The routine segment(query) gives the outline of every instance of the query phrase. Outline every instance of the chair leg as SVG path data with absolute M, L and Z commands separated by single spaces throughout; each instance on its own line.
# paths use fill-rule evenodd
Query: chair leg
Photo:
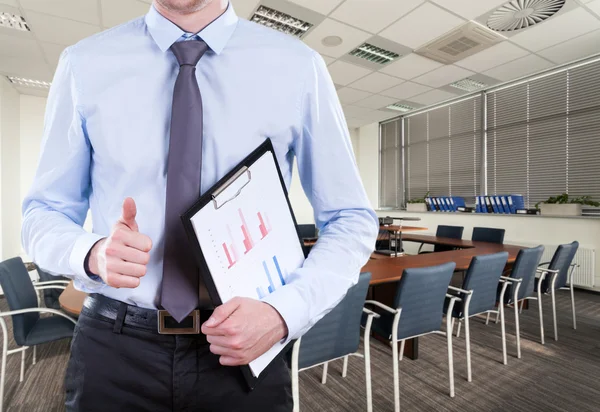
M 542 295 L 540 290 L 538 290 L 538 308 L 539 310 L 540 328 L 541 344 L 543 345 L 545 344 L 544 331 L 543 317 L 542 302 Z
M 495 324 L 498 324 L 500 315 L 500 311 L 499 309 L 496 313 Z M 501 306 L 500 303 L 499 306 Z
M 367 405 L 367 412 L 373 412 L 372 401 L 372 390 L 371 375 L 370 352 L 370 342 L 368 336 L 365 336 L 364 345 L 364 350 L 365 372 L 366 389 Z
M 299 351 L 300 346 L 301 338 L 296 341 L 293 347 L 292 352 L 291 370 L 292 386 L 293 408 L 293 412 L 300 412 L 299 387 L 299 373 L 298 369 Z
M 6 366 L 8 346 L 8 341 L 6 324 L 3 318 L 0 318 L 0 325 L 2 329 L 3 335 L 3 341 L 2 356 L 0 376 L 0 412 L 3 412 L 4 388 L 5 380 Z
M 456 336 L 458 339 L 460 336 L 461 329 L 462 323 L 462 322 L 459 318 L 458 323 L 458 324 Z
M 402 340 L 400 344 L 399 356 L 399 360 L 401 361 L 403 360 L 403 356 L 405 347 L 405 340 Z
M 489 323 L 490 316 L 490 312 L 487 312 L 486 320 L 485 324 L 488 325 Z
M 577 330 L 576 329 L 576 316 L 575 305 L 574 288 L 572 278 L 571 280 L 570 287 L 571 299 L 572 313 L 573 325 L 573 329 Z
M 451 333 L 453 333 L 454 329 L 455 318 L 452 317 L 451 322 Z
M 393 371 L 394 391 L 394 402 L 395 412 L 400 412 L 400 406 L 399 385 L 399 363 L 398 356 L 399 358 L 398 349 L 398 344 L 397 340 L 393 339 L 392 342 Z M 402 348 L 404 342 L 402 340 Z
M 34 365 L 36 364 L 37 348 L 36 346 L 33 346 L 33 360 L 32 364 Z
M 344 379 L 347 375 L 348 360 L 349 356 L 345 356 L 343 362 L 342 376 Z
M 523 309 L 525 301 L 525 300 L 524 298 L 521 302 L 519 312 L 520 313 L 522 314 Z
M 323 369 L 322 378 L 321 382 L 322 384 L 326 384 L 328 369 L 328 362 L 326 362 L 325 364 L 324 362 Z
M 469 318 L 467 315 L 465 318 L 465 339 L 466 347 L 467 369 L 467 374 L 468 382 L 472 382 L 472 370 L 471 359 L 470 336 L 470 331 Z
M 453 360 L 452 339 L 452 333 L 448 333 L 449 326 L 450 323 L 447 317 L 447 334 L 446 332 L 447 339 L 448 359 L 449 375 L 450 397 L 453 398 L 455 397 L 454 376 Z
M 21 363 L 20 374 L 20 378 L 19 382 L 23 382 L 24 378 L 25 357 L 26 350 L 25 347 L 21 352 Z
M 555 294 L 555 289 L 553 288 L 552 287 L 551 292 L 552 307 L 553 315 L 554 337 L 555 341 L 559 340 L 558 339 L 557 326 L 556 305 Z
M 520 317 L 518 304 L 515 303 L 514 307 L 515 317 L 515 331 L 516 335 L 517 355 L 518 359 L 521 359 L 521 355 L 520 334 Z
M 499 305 L 499 315 L 501 323 L 502 344 L 503 358 L 503 364 L 507 366 L 507 359 L 506 338 L 505 323 L 504 304 L 501 302 Z

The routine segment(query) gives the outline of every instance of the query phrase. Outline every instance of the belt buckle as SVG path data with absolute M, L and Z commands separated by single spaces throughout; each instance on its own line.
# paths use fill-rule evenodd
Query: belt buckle
M 173 320 L 173 322 L 177 323 L 171 315 L 165 310 L 158 310 L 158 334 L 200 334 L 200 312 L 197 308 L 189 314 L 184 320 L 188 318 L 192 318 L 192 327 L 170 327 L 166 326 L 166 322 L 169 318 Z

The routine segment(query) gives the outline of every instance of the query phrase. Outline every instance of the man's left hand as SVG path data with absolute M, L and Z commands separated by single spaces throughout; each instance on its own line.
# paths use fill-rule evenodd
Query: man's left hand
M 237 297 L 216 308 L 211 316 L 202 326 L 201 330 L 207 337 L 211 352 L 220 356 L 220 364 L 227 366 L 246 365 L 263 354 L 287 335 L 288 331 L 285 322 L 277 310 L 268 304 L 254 299 Z

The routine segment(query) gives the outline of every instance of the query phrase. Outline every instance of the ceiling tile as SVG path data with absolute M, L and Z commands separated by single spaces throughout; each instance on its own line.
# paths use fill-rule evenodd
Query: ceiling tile
M 146 4 L 137 0 L 101 0 L 102 16 L 102 23 L 104 27 L 112 27 L 144 15 L 148 12 L 149 6 Z
M 345 105 L 347 106 L 343 106 L 343 109 L 345 116 L 350 117 L 357 117 L 357 118 L 367 114 L 373 111 L 373 109 L 368 108 L 349 105 Z
M 327 65 L 328 65 L 334 62 L 336 59 L 329 57 L 330 56 L 321 55 L 321 56 L 324 60 Z
M 51 65 L 53 69 L 55 68 L 58 63 L 61 54 L 65 48 L 65 46 L 55 44 L 51 43 L 46 43 L 42 42 L 41 45 L 45 56 L 48 61 Z
M 30 10 L 50 15 L 76 20 L 82 22 L 96 25 L 100 24 L 98 9 L 98 4 L 96 0 L 54 0 L 50 1 L 46 0 L 20 0 L 22 7 L 26 10 Z
M 429 105 L 437 103 L 457 97 L 457 95 L 449 92 L 437 89 L 435 89 L 420 95 L 412 97 L 410 100 L 423 105 Z
M 48 97 L 49 91 L 48 89 L 41 89 L 30 87 L 26 87 L 16 86 L 15 88 L 19 93 L 27 95 L 42 97 Z
M 392 104 L 397 102 L 397 99 L 392 98 L 380 95 L 374 95 L 370 97 L 355 103 L 356 106 L 369 108 L 374 109 L 378 109 L 386 107 Z
M 412 53 L 390 64 L 384 68 L 380 70 L 381 72 L 395 76 L 404 79 L 411 79 L 418 76 L 440 67 L 442 66 L 442 64 L 433 60 L 421 56 L 413 53 Z
M 244 18 L 249 19 L 256 8 L 260 1 L 261 0 L 231 0 L 233 6 L 237 15 Z
M 512 37 L 511 41 L 532 51 L 538 51 L 600 28 L 600 20 L 583 8 L 577 8 L 540 24 L 534 27 Z
M 451 30 L 465 22 L 464 20 L 430 3 L 425 3 L 380 33 L 380 36 L 384 37 L 415 49 Z
M 347 125 L 351 128 L 357 128 L 371 123 L 371 121 L 367 119 L 360 119 L 347 117 L 346 119 Z
M 493 10 L 507 2 L 507 0 L 475 0 L 477 1 L 469 0 L 430 0 L 441 6 L 469 20 L 473 19 Z
M 363 115 L 358 116 L 358 118 L 363 119 L 369 120 L 373 122 L 380 122 L 391 118 L 398 117 L 399 113 L 397 112 L 384 111 L 380 110 L 375 110 L 377 111 L 372 111 Z
M 521 58 L 484 72 L 485 75 L 504 81 L 510 80 L 530 74 L 534 73 L 552 66 L 552 63 L 536 55 L 532 54 Z
M 468 57 L 456 63 L 455 64 L 475 72 L 481 72 L 503 64 L 529 54 L 529 52 L 507 41 L 504 41 L 480 52 L 474 55 Z
M 46 15 L 34 12 L 27 13 L 28 20 L 31 24 L 32 30 L 38 39 L 44 39 L 45 41 L 64 45 L 71 45 L 99 31 L 100 27 Z
M 387 90 L 381 92 L 381 94 L 387 96 L 395 98 L 399 100 L 403 99 L 407 99 L 413 96 L 425 93 L 431 89 L 430 87 L 415 83 L 411 82 L 406 82 Z
M 401 83 L 402 81 L 401 79 L 381 73 L 375 72 L 351 84 L 350 86 L 356 89 L 367 91 L 373 93 L 378 93 L 382 91 L 390 88 Z
M 351 104 L 364 99 L 372 95 L 364 91 L 353 89 L 348 87 L 344 87 L 337 91 L 339 99 L 342 104 Z
M 16 8 L 19 7 L 17 0 L 0 0 L 0 4 L 4 4 L 9 5 Z
M 435 88 L 443 86 L 458 80 L 465 78 L 475 73 L 460 67 L 452 65 L 446 65 L 414 79 L 415 82 L 427 85 Z
M 332 78 L 336 84 L 346 86 L 355 81 L 365 76 L 371 72 L 371 70 L 348 63 L 341 61 L 336 61 L 328 67 Z
M 331 19 L 325 19 L 322 23 L 308 33 L 304 40 L 310 47 L 325 55 L 338 58 L 364 43 L 371 35 L 368 33 Z M 339 46 L 329 47 L 322 44 L 322 39 L 328 36 L 337 36 L 341 37 L 343 41 Z
M 37 80 L 48 81 L 52 81 L 52 74 L 43 58 L 35 59 L 28 59 L 20 57 L 4 57 L 0 59 L 0 73 Z
M 588 3 L 587 6 L 589 8 L 594 12 L 599 15 L 600 15 L 600 0 L 595 0 Z
M 539 55 L 550 60 L 555 63 L 560 64 L 566 63 L 598 53 L 600 50 L 599 46 L 600 42 L 600 30 L 592 32 L 549 48 L 543 50 L 537 53 Z
M 288 0 L 297 4 L 315 11 L 325 15 L 327 15 L 340 4 L 344 0 Z
M 0 59 L 11 57 L 27 59 L 28 58 L 35 58 L 39 59 L 43 58 L 42 54 L 36 41 L 32 38 L 24 38 L 0 34 Z
M 331 14 L 331 17 L 372 33 L 377 33 L 397 20 L 424 2 L 424 0 L 381 0 L 375 1 L 353 0 L 347 0 Z

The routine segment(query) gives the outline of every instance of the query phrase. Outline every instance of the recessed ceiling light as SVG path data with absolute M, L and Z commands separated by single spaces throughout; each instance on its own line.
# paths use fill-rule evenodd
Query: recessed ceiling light
M 482 89 L 487 86 L 486 84 L 472 79 L 470 78 L 466 78 L 450 84 L 449 86 L 462 90 L 469 92 L 478 90 Z
M 0 12 L 0 27 L 2 27 L 24 31 L 31 31 L 24 17 L 4 12 Z
M 337 36 L 328 36 L 322 39 L 322 44 L 328 47 L 336 47 L 342 44 L 343 43 L 343 39 L 341 37 Z
M 291 16 L 285 13 L 261 5 L 254 14 L 251 19 L 251 21 L 296 37 L 301 38 L 313 25 L 313 24 Z
M 405 105 L 397 103 L 391 105 L 386 107 L 388 109 L 401 112 L 407 112 L 415 109 L 415 108 Z
M 391 62 L 401 56 L 396 53 L 366 43 L 350 52 L 350 55 L 367 60 L 374 63 L 381 64 L 386 64 Z
M 49 89 L 52 83 L 48 82 L 18 77 L 8 76 L 8 80 L 12 83 L 19 86 L 35 88 L 42 89 Z

